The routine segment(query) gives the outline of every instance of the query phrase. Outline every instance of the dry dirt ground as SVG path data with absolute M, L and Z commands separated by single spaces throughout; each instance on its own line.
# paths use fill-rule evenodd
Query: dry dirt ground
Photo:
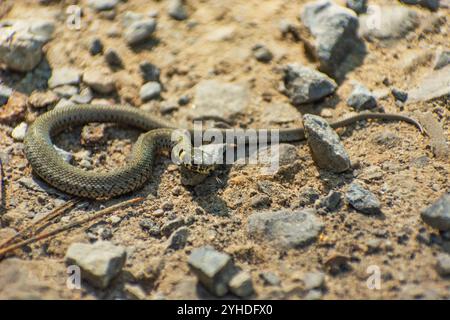
M 16 284 L 20 280 L 3 277 L 3 297 L 19 297 L 31 288 L 43 297 L 79 299 L 123 298 L 130 296 L 129 286 L 139 286 L 148 298 L 214 298 L 199 285 L 186 260 L 193 248 L 209 245 L 232 256 L 235 264 L 251 273 L 257 299 L 304 299 L 307 293 L 301 280 L 304 273 L 314 271 L 325 272 L 325 285 L 319 296 L 323 299 L 392 299 L 415 298 L 448 299 L 450 295 L 450 280 L 439 275 L 435 268 L 437 254 L 450 250 L 450 242 L 422 222 L 419 212 L 450 189 L 447 157 L 439 158 L 432 153 L 429 139 L 409 124 L 392 122 L 366 122 L 338 131 L 354 165 L 354 169 L 344 174 L 332 174 L 316 168 L 306 142 L 294 143 L 301 166 L 290 179 L 262 175 L 258 167 L 247 165 L 220 169 L 199 186 L 191 188 L 181 186 L 179 173 L 168 160 L 160 160 L 154 170 L 154 178 L 143 189 L 125 197 L 105 202 L 91 202 L 66 214 L 59 222 L 68 222 L 120 200 L 141 196 L 147 197 L 144 202 L 112 214 L 120 219 L 103 218 L 85 231 L 86 225 L 13 252 L 21 261 L 18 265 L 33 272 L 33 285 Z M 279 68 L 291 61 L 314 66 L 308 59 L 301 42 L 281 37 L 278 25 L 283 18 L 299 25 L 298 14 L 305 1 L 267 0 L 188 1 L 189 19 L 184 21 L 173 20 L 167 15 L 165 1 L 127 0 L 118 5 L 115 19 L 109 19 L 89 9 L 84 1 L 51 1 L 43 6 L 36 1 L 16 0 L 1 2 L 3 18 L 27 18 L 60 12 L 53 39 L 43 48 L 50 68 L 75 66 L 81 70 L 105 64 L 102 56 L 90 56 L 86 45 L 93 36 L 100 37 L 105 48 L 114 47 L 124 61 L 124 69 L 113 71 L 118 90 L 115 95 L 95 95 L 110 102 L 140 106 L 139 89 L 142 83 L 138 65 L 145 59 L 161 68 L 162 100 L 175 100 L 184 95 L 193 96 L 196 83 L 206 78 L 247 84 L 250 88 L 252 102 L 234 125 L 244 127 L 277 127 L 264 118 L 264 112 L 278 102 L 290 102 L 278 89 L 281 79 Z M 324 198 L 332 189 L 344 193 L 352 180 L 362 181 L 381 201 L 383 214 L 376 216 L 364 215 L 351 208 L 344 202 L 333 212 L 320 215 L 325 227 L 318 240 L 306 247 L 284 251 L 267 243 L 251 239 L 246 232 L 248 216 L 258 210 L 251 205 L 251 198 L 261 193 L 261 183 L 270 184 L 271 203 L 264 210 L 312 207 L 312 203 L 301 204 L 301 193 L 311 187 Z M 353 111 L 345 102 L 352 89 L 352 81 L 359 81 L 372 90 L 387 90 L 386 78 L 392 86 L 407 89 L 415 86 L 432 66 L 432 60 L 421 61 L 407 71 L 402 64 L 408 56 L 449 45 L 448 33 L 429 33 L 423 36 L 418 28 L 414 35 L 387 46 L 366 42 L 368 52 L 362 65 L 347 74 L 333 97 L 322 102 L 297 108 L 298 114 L 313 113 L 335 120 Z M 0 127 L 0 149 L 3 153 L 5 209 L 1 217 L 0 240 L 63 202 L 69 197 L 22 185 L 18 180 L 32 174 L 20 143 L 11 138 L 12 124 Z M 72 242 L 87 242 L 102 238 L 127 248 L 128 258 L 123 271 L 106 290 L 98 290 L 84 283 L 81 290 L 66 289 L 64 254 Z M 94 167 L 110 168 L 122 165 L 139 131 L 111 126 L 105 131 L 106 141 L 87 147 L 80 143 L 80 128 L 66 131 L 56 139 L 57 146 L 75 153 L 83 149 L 93 151 Z M 158 10 L 158 26 L 153 43 L 130 50 L 121 37 L 107 36 L 118 25 L 116 20 L 127 10 L 144 13 Z M 166 236 L 152 237 L 139 226 L 142 219 L 150 219 L 160 225 L 175 217 L 183 217 L 189 224 L 190 235 L 185 249 L 166 252 Z M 390 95 L 380 102 L 386 112 L 431 112 L 443 128 L 447 141 L 450 133 L 450 113 L 448 100 L 409 104 L 399 107 Z M 81 30 L 69 30 L 64 23 L 66 6 L 77 3 L 84 8 Z M 326 271 L 325 262 L 334 254 L 349 256 L 349 270 L 332 275 Z M 28 96 L 35 87 L 35 83 L 18 87 L 25 74 L 3 71 L 1 78 Z M 257 62 L 252 55 L 252 46 L 262 42 L 274 53 L 274 59 L 268 64 Z M 377 265 L 381 273 L 381 288 L 373 291 L 367 287 L 367 267 Z M 232 28 L 232 36 L 222 41 L 207 41 L 208 34 L 222 26 Z M 187 121 L 183 108 L 193 108 L 191 102 L 164 117 L 177 124 Z M 422 21 L 437 14 L 449 16 L 449 9 L 441 9 L 438 14 L 414 5 Z M 272 271 L 281 280 L 279 285 L 266 284 L 260 275 Z M 395 143 L 377 143 L 387 132 L 395 136 Z M 439 239 L 428 245 L 419 240 L 424 237 Z M 159 101 L 150 103 L 153 112 L 159 113 Z M 283 125 L 289 127 L 302 125 L 299 119 Z M 392 1 L 375 0 L 371 2 L 383 5 Z M 172 207 L 161 215 L 158 209 Z

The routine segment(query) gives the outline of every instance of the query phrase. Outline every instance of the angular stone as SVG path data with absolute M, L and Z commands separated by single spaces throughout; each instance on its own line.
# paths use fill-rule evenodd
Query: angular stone
M 321 0 L 307 3 L 303 9 L 301 16 L 302 22 L 309 30 L 315 38 L 315 51 L 320 63 L 320 69 L 329 75 L 334 75 L 341 64 L 348 56 L 350 52 L 361 43 L 357 33 L 359 24 L 357 16 L 354 11 L 348 9 L 338 5 L 328 0 Z
M 284 76 L 283 80 L 287 96 L 289 97 L 292 104 L 297 105 L 318 101 L 331 94 L 336 90 L 337 86 L 334 80 L 330 78 L 326 75 L 318 71 L 296 64 L 289 64 L 284 69 Z
M 445 231 L 450 230 L 450 192 L 443 195 L 436 201 L 431 205 L 423 210 L 421 213 L 421 217 L 423 221 L 432 227 L 440 230 Z
M 352 207 L 361 212 L 367 214 L 376 214 L 380 212 L 381 205 L 378 199 L 373 193 L 356 183 L 352 183 L 349 188 L 346 195 L 347 200 Z
M 79 71 L 79 70 L 73 68 L 67 67 L 62 67 L 64 68 L 54 69 L 53 68 L 52 75 L 48 81 L 48 86 L 51 88 L 55 88 L 59 86 L 70 85 L 78 85 L 80 81 L 81 75 Z
M 193 250 L 188 259 L 188 263 L 190 268 L 204 286 L 212 293 L 220 297 L 225 295 L 228 291 L 228 284 L 230 280 L 235 272 L 231 257 L 228 254 L 220 252 L 209 246 L 204 246 Z
M 363 85 L 357 84 L 354 88 L 352 92 L 347 100 L 347 104 L 351 107 L 358 111 L 368 109 L 372 109 L 376 107 L 377 103 L 375 95 L 372 93 L 365 87 Z
M 174 231 L 168 240 L 167 249 L 178 250 L 179 250 L 185 247 L 189 234 L 189 229 L 186 227 L 180 227 L 180 228 Z
M 330 126 L 326 120 L 318 116 L 306 114 L 303 118 L 304 127 L 310 149 L 315 163 L 321 168 L 338 173 L 348 170 L 351 165 L 350 159 L 344 147 L 335 131 Z
M 237 274 L 233 276 L 229 283 L 229 287 L 231 292 L 239 297 L 245 298 L 251 296 L 254 292 L 253 284 L 251 275 L 247 272 L 241 271 L 237 273 Z
M 126 252 L 124 248 L 105 241 L 99 241 L 93 244 L 76 243 L 71 244 L 66 253 L 65 260 L 68 265 L 77 265 L 82 269 L 81 278 L 86 280 L 93 285 L 102 289 L 107 288 L 112 279 L 120 273 L 126 261 Z
M 250 236 L 260 240 L 268 241 L 280 249 L 286 249 L 302 247 L 308 245 L 316 239 L 323 228 L 323 224 L 318 217 L 314 216 L 314 211 L 308 210 L 298 210 L 294 211 L 286 210 L 281 210 L 276 212 L 268 211 L 256 212 L 249 216 L 248 223 L 248 232 Z

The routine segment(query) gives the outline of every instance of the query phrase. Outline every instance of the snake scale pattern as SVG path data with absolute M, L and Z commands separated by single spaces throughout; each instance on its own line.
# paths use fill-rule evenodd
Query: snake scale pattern
M 155 157 L 158 153 L 165 150 L 171 151 L 175 144 L 171 138 L 173 131 L 178 128 L 172 124 L 139 109 L 132 107 L 116 105 L 110 106 L 88 105 L 73 105 L 52 110 L 38 117 L 28 130 L 24 142 L 26 156 L 32 168 L 37 175 L 55 188 L 72 195 L 93 199 L 110 198 L 128 193 L 140 187 L 150 178 Z M 56 135 L 67 127 L 86 124 L 92 122 L 102 122 L 115 123 L 135 127 L 146 132 L 139 137 L 134 145 L 130 160 L 123 167 L 107 172 L 86 171 L 65 162 L 53 146 L 51 137 Z M 342 127 L 365 119 L 378 119 L 404 121 L 411 123 L 421 129 L 420 124 L 406 116 L 395 114 L 373 113 L 362 113 L 358 115 L 330 124 L 333 128 Z M 285 142 L 297 141 L 305 139 L 304 128 L 295 128 L 293 129 L 281 129 L 279 133 L 279 142 Z M 216 129 L 225 134 L 228 129 Z

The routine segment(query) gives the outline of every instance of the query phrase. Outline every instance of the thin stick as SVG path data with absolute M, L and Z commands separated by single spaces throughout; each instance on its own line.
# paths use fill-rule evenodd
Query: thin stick
M 64 226 L 48 232 L 39 234 L 38 235 L 5 248 L 0 250 L 0 257 L 9 252 L 31 243 L 50 237 L 80 225 L 88 222 L 105 215 L 110 213 L 122 207 L 142 201 L 144 198 L 140 197 L 125 201 L 117 204 L 99 211 L 93 215 L 80 220 L 69 223 Z
M 46 215 L 37 220 L 33 222 L 29 225 L 12 236 L 6 239 L 4 242 L 0 243 L 0 248 L 4 247 L 8 244 L 12 242 L 14 240 L 23 235 L 34 227 L 38 224 L 45 221 L 49 221 L 53 219 L 67 210 L 72 208 L 75 205 L 81 201 L 80 199 L 74 199 L 76 200 L 71 200 L 67 202 L 56 208 Z

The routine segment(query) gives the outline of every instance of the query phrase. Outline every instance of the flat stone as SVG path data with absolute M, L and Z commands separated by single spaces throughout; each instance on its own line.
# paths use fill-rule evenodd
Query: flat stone
M 352 183 L 349 188 L 346 194 L 346 198 L 350 205 L 357 210 L 363 213 L 368 214 L 376 214 L 380 212 L 381 204 L 377 198 L 374 194 L 357 183 Z
M 160 84 L 160 83 L 153 81 L 145 84 L 141 87 L 140 92 L 140 97 L 142 101 L 146 101 L 155 99 L 160 97 L 160 95 L 162 88 Z
M 48 81 L 48 86 L 51 88 L 55 88 L 59 86 L 68 85 L 78 85 L 80 81 L 81 75 L 81 73 L 76 69 L 68 67 L 62 67 L 64 68 L 53 69 L 52 71 L 52 75 Z
M 21 123 L 13 129 L 11 135 L 15 141 L 23 141 L 25 137 L 28 126 L 26 122 L 23 122 Z
M 318 116 L 306 114 L 303 118 L 304 127 L 310 149 L 312 153 L 313 159 L 319 167 L 334 172 L 339 173 L 348 170 L 351 166 L 350 159 L 346 150 L 335 131 L 330 126 L 326 120 Z
M 295 63 L 287 65 L 284 69 L 284 77 L 283 79 L 285 88 L 285 92 L 293 105 L 298 105 L 315 102 L 320 100 L 327 96 L 331 95 L 337 88 L 336 82 L 323 73 Z
M 408 92 L 409 100 L 408 98 L 408 103 L 412 103 L 420 101 L 428 101 L 448 96 L 450 96 L 450 65 L 449 65 L 438 70 L 435 70 L 425 77 L 416 88 L 413 89 Z
M 83 82 L 95 91 L 104 94 L 109 94 L 115 90 L 115 81 L 111 73 L 108 69 L 104 68 L 90 68 L 85 70 L 83 74 Z
M 106 11 L 114 9 L 116 7 L 120 0 L 88 0 L 88 5 L 97 11 Z
M 0 24 L 0 62 L 5 64 L 11 70 L 22 72 L 27 72 L 33 70 L 38 65 L 42 58 L 42 48 L 45 43 L 44 39 L 33 33 L 27 28 L 22 27 L 22 25 L 4 23 L 6 24 Z
M 193 118 L 209 116 L 222 118 L 227 121 L 231 120 L 235 116 L 244 112 L 249 102 L 250 96 L 249 90 L 246 86 L 232 83 L 220 82 L 216 80 L 203 80 L 195 87 L 195 96 L 194 100 L 195 108 L 189 111 Z
M 243 271 L 241 271 L 232 277 L 229 283 L 229 287 L 231 292 L 239 297 L 245 298 L 251 296 L 254 292 L 253 284 L 251 275 L 247 272 Z
M 301 15 L 301 20 L 315 38 L 314 47 L 316 55 L 320 63 L 320 69 L 329 75 L 333 76 L 336 72 L 342 63 L 354 49 L 362 43 L 357 34 L 359 24 L 357 16 L 354 11 L 348 9 L 338 5 L 328 0 L 321 0 L 307 3 L 303 8 Z
M 359 33 L 368 40 L 376 40 L 389 41 L 404 38 L 407 34 L 415 29 L 419 24 L 419 15 L 413 10 L 404 6 L 389 6 L 388 5 L 379 7 L 379 9 L 371 13 L 361 15 L 359 19 L 360 23 Z
M 421 216 L 422 220 L 430 226 L 439 230 L 445 231 L 450 230 L 450 192 L 443 195 L 436 201 L 431 205 L 423 210 L 422 209 Z
M 276 212 L 266 211 L 256 212 L 249 216 L 248 223 L 248 234 L 256 239 L 268 241 L 277 248 L 284 249 L 296 248 L 305 246 L 316 240 L 319 234 L 323 228 L 323 224 L 318 217 L 314 216 L 314 211 L 308 210 L 281 210 Z
M 117 276 L 121 272 L 126 260 L 126 250 L 122 247 L 118 246 L 106 241 L 99 241 L 93 244 L 79 243 L 72 243 L 66 252 L 65 260 L 68 265 L 77 265 L 81 268 L 82 274 L 82 280 L 86 280 L 93 285 L 102 289 L 107 288 L 113 278 Z
M 193 250 L 188 259 L 188 263 L 191 270 L 197 277 L 201 284 L 212 293 L 220 297 L 225 295 L 228 291 L 228 284 L 235 272 L 231 257 L 228 254 L 220 252 L 209 246 L 204 246 Z
M 356 84 L 348 99 L 347 100 L 347 104 L 351 107 L 358 111 L 375 108 L 377 105 L 376 96 L 371 92 L 364 86 L 360 84 Z

